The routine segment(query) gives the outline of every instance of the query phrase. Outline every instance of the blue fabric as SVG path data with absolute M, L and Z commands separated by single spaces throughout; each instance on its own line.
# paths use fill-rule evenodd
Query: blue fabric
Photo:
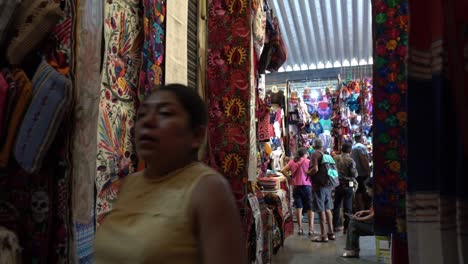
M 42 62 L 37 71 L 33 79 L 33 96 L 29 107 L 20 126 L 15 145 L 14 153 L 19 165 L 28 173 L 32 173 L 36 172 L 40 169 L 42 161 L 55 137 L 64 116 L 65 112 L 70 111 L 72 99 L 72 85 L 71 81 L 59 73 L 45 62 Z
M 90 223 L 86 225 L 80 224 L 75 225 L 76 234 L 76 238 L 77 256 L 79 264 L 92 264 L 94 259 L 94 252 L 93 250 L 94 246 L 93 242 L 94 242 L 95 227 L 94 210 L 94 206 L 91 211 L 91 216 Z

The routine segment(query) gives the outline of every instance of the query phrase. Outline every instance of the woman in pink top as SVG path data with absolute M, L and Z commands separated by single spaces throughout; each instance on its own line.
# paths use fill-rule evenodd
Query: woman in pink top
M 283 174 L 285 174 L 290 171 L 293 185 L 293 196 L 299 228 L 298 234 L 301 235 L 303 234 L 302 223 L 302 214 L 303 210 L 308 213 L 309 225 L 309 235 L 314 235 L 314 214 L 311 209 L 312 205 L 312 190 L 311 188 L 312 184 L 307 175 L 310 160 L 308 158 L 308 152 L 306 148 L 299 148 L 296 155 L 293 160 L 290 160 L 288 164 L 281 170 Z

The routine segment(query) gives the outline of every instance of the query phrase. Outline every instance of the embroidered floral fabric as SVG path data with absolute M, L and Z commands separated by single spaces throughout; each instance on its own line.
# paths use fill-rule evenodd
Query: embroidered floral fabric
M 165 40 L 165 28 L 166 6 L 165 2 L 162 0 L 143 0 L 144 12 L 143 24 L 144 32 L 144 42 L 142 50 L 143 59 L 140 75 L 140 82 L 139 99 L 143 100 L 153 87 L 164 83 L 164 73 L 163 66 L 165 54 L 165 48 L 164 44 Z
M 97 223 L 101 222 L 106 213 L 112 211 L 112 204 L 116 198 L 121 179 L 136 170 L 137 160 L 133 145 L 134 139 L 134 125 L 136 112 L 140 65 L 141 61 L 141 49 L 143 38 L 142 26 L 140 22 L 142 11 L 138 0 L 125 1 L 121 0 L 110 1 L 106 1 L 104 7 L 104 26 L 105 48 L 101 87 L 101 93 L 99 107 L 97 159 L 96 168 L 97 172 L 96 179 L 97 196 L 96 201 L 96 213 Z
M 208 126 L 208 164 L 226 176 L 230 183 L 239 207 L 244 209 L 246 200 L 245 194 L 246 190 L 247 173 L 250 146 L 248 138 L 250 126 L 250 113 L 248 105 L 250 101 L 250 81 L 249 77 L 251 64 L 250 59 L 251 37 L 251 9 L 248 1 L 242 0 L 223 1 L 219 0 L 209 0 L 208 32 L 207 98 L 209 107 L 210 120 Z
M 377 104 L 374 115 L 374 128 L 376 137 L 374 141 L 374 174 L 376 178 L 376 184 L 374 201 L 375 217 L 375 230 L 377 234 L 387 235 L 396 230 L 395 215 L 401 219 L 405 219 L 405 210 L 406 176 L 405 172 L 406 150 L 406 105 L 405 97 L 407 88 L 406 59 L 408 40 L 408 0 L 380 0 L 375 2 L 373 19 L 375 27 L 374 88 L 374 97 Z

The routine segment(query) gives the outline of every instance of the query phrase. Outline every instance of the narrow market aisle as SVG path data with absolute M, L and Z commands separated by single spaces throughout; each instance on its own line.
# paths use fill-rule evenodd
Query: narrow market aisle
M 272 264 L 308 264 L 312 263 L 316 264 L 343 263 L 378 263 L 376 258 L 375 241 L 375 237 L 361 237 L 360 243 L 361 247 L 360 259 L 349 259 L 341 258 L 340 255 L 345 245 L 345 236 L 341 233 L 337 234 L 337 240 L 326 243 L 315 243 L 310 241 L 310 237 L 306 235 L 298 236 L 296 231 L 295 234 L 289 237 L 285 242 L 285 244 L 273 258 Z M 319 230 L 319 226 L 316 224 L 316 230 Z

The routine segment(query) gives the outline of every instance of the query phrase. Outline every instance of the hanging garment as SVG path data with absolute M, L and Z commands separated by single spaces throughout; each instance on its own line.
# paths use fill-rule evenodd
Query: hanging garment
M 407 231 L 408 249 L 397 244 L 397 250 L 409 253 L 409 263 L 466 263 L 468 259 L 468 238 L 466 230 L 468 219 L 467 167 L 468 161 L 468 125 L 468 101 L 466 95 L 466 89 L 468 82 L 468 2 L 464 0 L 433 0 L 427 1 L 415 0 L 409 1 L 408 71 L 408 84 L 399 82 L 396 86 L 380 87 L 381 78 L 375 79 L 375 99 L 379 102 L 375 110 L 376 116 L 375 123 L 376 131 L 386 128 L 388 132 L 375 138 L 377 147 L 385 152 L 374 151 L 374 157 L 381 159 L 384 164 L 375 163 L 378 187 L 385 193 L 377 193 L 381 201 L 380 210 L 385 209 L 376 219 L 379 230 L 386 226 L 385 219 L 392 215 L 397 215 L 393 228 L 400 233 Z M 388 112 L 382 109 L 381 98 L 388 98 L 391 109 L 397 107 L 398 111 L 383 115 Z M 386 137 L 392 139 L 387 146 L 379 142 Z M 408 101 L 397 102 L 395 94 Z M 430 149 L 420 147 L 430 141 Z M 397 175 L 389 174 L 377 174 L 389 170 Z M 427 15 L 430 11 L 432 19 L 428 24 Z M 402 198 L 395 201 L 389 200 L 394 196 Z M 398 262 L 402 253 L 396 252 Z M 399 186 L 391 194 L 392 186 Z M 397 141 L 397 148 L 393 147 L 393 141 Z M 406 196 L 406 208 L 399 206 L 405 203 Z M 389 169 L 383 166 L 389 164 Z
M 18 7 L 18 11 L 15 15 L 15 21 L 13 25 L 15 25 L 17 30 L 7 48 L 6 57 L 9 63 L 13 65 L 17 65 L 21 64 L 26 56 L 37 47 L 40 42 L 50 33 L 59 19 L 64 15 L 60 7 L 60 2 L 42 0 L 40 1 L 25 1 Z
M 0 124 L 3 128 L 0 132 L 0 146 L 2 146 L 6 137 L 8 128 L 8 125 L 14 109 L 17 98 L 17 95 L 18 91 L 16 82 L 13 77 L 12 73 L 6 68 L 4 68 L 1 72 L 4 77 L 6 82 L 8 85 L 8 89 L 6 101 L 5 105 L 3 110 L 4 112 L 3 124 Z
M 265 235 L 263 231 L 264 230 L 263 225 L 259 203 L 259 202 L 256 196 L 252 194 L 248 194 L 248 201 L 253 214 L 256 234 L 256 259 L 255 263 L 262 264 L 263 262 L 263 249 L 264 239 Z
M 180 83 L 186 85 L 188 84 L 188 41 L 187 43 L 188 37 L 187 33 L 188 31 L 188 1 L 167 1 L 167 15 L 161 12 L 161 18 L 158 20 L 149 20 L 158 23 L 158 27 L 162 27 L 167 36 L 165 40 L 166 43 L 162 42 L 160 45 L 164 50 L 165 47 L 165 54 L 164 71 L 165 69 L 164 80 L 165 83 Z M 151 2 L 159 2 L 164 3 L 165 1 L 148 1 Z M 159 5 L 163 6 L 165 5 L 161 4 Z
M 104 5 L 105 20 L 104 27 L 105 47 L 99 107 L 99 115 L 97 137 L 96 187 L 97 192 L 96 203 L 96 218 L 99 223 L 106 214 L 112 210 L 112 202 L 116 199 L 120 180 L 136 169 L 137 159 L 134 149 L 132 132 L 135 121 L 140 65 L 141 61 L 141 48 L 143 37 L 142 25 L 139 20 L 141 12 L 139 1 L 135 0 L 129 1 L 115 0 L 111 2 L 106 1 Z
M 14 12 L 21 0 L 8 0 L 4 1 L 0 1 L 0 17 L 2 18 L 0 21 L 0 46 L 2 46 L 9 26 L 10 24 L 10 20 L 12 19 Z
M 94 224 L 94 219 L 92 219 L 90 212 L 94 210 L 94 189 L 96 174 L 97 130 L 99 107 L 99 101 L 101 74 L 100 75 L 102 30 L 103 22 L 102 11 L 103 13 L 103 5 L 101 0 L 93 0 L 89 1 L 79 1 L 76 8 L 77 12 L 76 17 L 76 62 L 74 75 L 76 95 L 75 99 L 74 110 L 75 129 L 73 137 L 72 159 L 73 167 L 73 212 L 74 222 L 83 225 L 90 223 Z M 81 236 L 80 230 L 76 229 L 77 236 Z
M 11 152 L 17 133 L 19 127 L 25 113 L 29 106 L 32 96 L 32 87 L 30 82 L 25 73 L 21 70 L 14 70 L 13 75 L 18 86 L 18 99 L 8 125 L 8 129 L 5 140 L 0 152 L 0 167 L 2 168 L 6 167 L 9 161 Z
M 42 165 L 42 161 L 47 153 L 53 141 L 65 114 L 71 110 L 72 96 L 72 86 L 71 81 L 64 76 L 60 74 L 47 63 L 43 62 L 38 69 L 32 81 L 33 93 L 30 106 L 26 112 L 18 132 L 14 149 L 15 158 L 23 170 L 31 174 L 38 171 Z
M 138 99 L 142 101 L 151 90 L 156 86 L 164 84 L 164 69 L 165 49 L 166 30 L 165 26 L 166 16 L 166 3 L 161 0 L 143 0 L 144 16 L 143 22 L 144 38 L 142 49 L 142 61 L 140 75 L 140 86 Z M 174 25 L 174 17 L 170 17 L 170 25 Z M 175 30 L 174 34 L 184 34 L 184 33 Z M 140 43 L 134 43 L 135 47 L 139 47 Z M 171 71 L 170 77 L 176 78 Z M 187 10 L 187 8 L 182 8 L 182 10 Z M 184 0 L 185 5 L 188 3 Z M 183 43 L 187 43 L 186 39 Z M 182 43 L 178 43 L 177 46 L 181 44 Z M 136 3 L 138 1 L 132 1 Z M 185 31 L 185 37 L 187 35 Z
M 244 206 L 246 197 L 245 181 L 248 177 L 248 164 L 250 147 L 251 142 L 247 141 L 242 144 L 236 144 L 235 139 L 229 135 L 229 126 L 238 131 L 244 131 L 244 135 L 250 135 L 251 123 L 250 112 L 251 92 L 250 88 L 251 58 L 251 38 L 247 37 L 251 35 L 251 18 L 250 5 L 244 1 L 230 2 L 230 7 L 219 1 L 209 1 L 208 8 L 208 40 L 207 91 L 206 96 L 209 101 L 208 148 L 207 163 L 224 175 L 228 177 L 239 208 Z M 236 82 L 231 82 L 230 76 L 239 76 Z
M 7 101 L 9 90 L 9 85 L 4 76 L 1 72 L 0 74 L 0 138 L 4 138 L 2 136 L 4 128 L 3 127 L 4 123 L 4 119 L 7 119 L 6 112 L 7 114 L 7 107 L 8 99 Z
M 264 10 L 264 4 L 263 0 L 253 0 L 252 3 L 254 11 L 254 16 L 253 21 L 254 19 L 253 28 L 253 37 L 255 52 L 258 56 L 259 57 L 262 53 L 264 45 L 266 30 L 266 13 Z M 258 61 L 260 59 L 258 58 L 257 58 Z

